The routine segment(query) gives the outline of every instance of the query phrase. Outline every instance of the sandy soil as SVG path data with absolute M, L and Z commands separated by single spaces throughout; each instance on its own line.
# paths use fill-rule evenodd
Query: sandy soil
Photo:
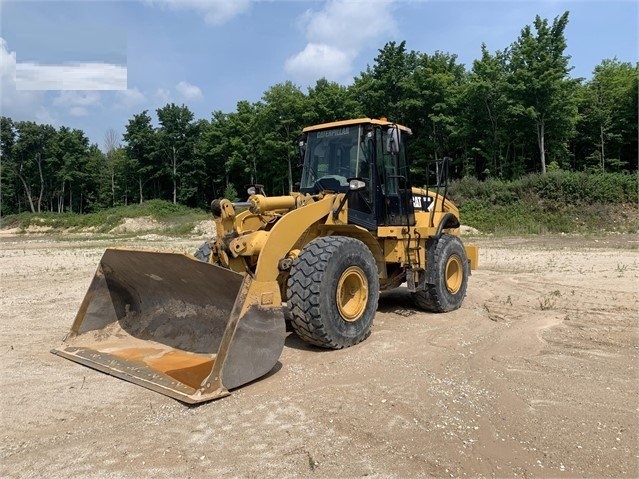
M 463 309 L 447 314 L 427 314 L 415 310 L 405 289 L 382 294 L 371 338 L 357 346 L 343 351 L 320 351 L 306 346 L 291 332 L 276 371 L 220 400 L 192 407 L 53 355 L 48 350 L 58 345 L 68 330 L 105 247 L 113 240 L 52 240 L 46 236 L 16 237 L 5 233 L 0 240 L 0 476 L 21 478 L 330 477 L 638 477 L 639 354 L 638 327 L 639 242 L 637 236 L 575 237 L 480 238 L 481 266 L 473 275 Z M 192 250 L 199 241 L 170 240 L 152 236 L 122 243 Z

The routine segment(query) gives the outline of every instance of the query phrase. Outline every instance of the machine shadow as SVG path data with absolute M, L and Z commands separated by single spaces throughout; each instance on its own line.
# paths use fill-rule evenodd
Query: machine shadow
M 415 305 L 412 299 L 410 291 L 405 287 L 400 287 L 387 291 L 381 292 L 380 294 L 377 311 L 384 313 L 392 313 L 404 316 L 411 316 L 420 312 L 421 312 Z
M 407 288 L 403 287 L 399 287 L 389 291 L 385 291 L 380 293 L 377 312 L 384 313 L 391 313 L 406 317 L 412 316 L 422 312 L 415 305 Z M 285 341 L 285 347 L 304 351 L 323 352 L 331 351 L 333 350 L 318 347 L 307 343 L 301 339 L 287 322 L 287 335 Z

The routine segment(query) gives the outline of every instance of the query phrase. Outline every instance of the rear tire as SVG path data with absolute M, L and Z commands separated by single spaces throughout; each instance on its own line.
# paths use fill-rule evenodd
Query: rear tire
M 317 346 L 332 349 L 339 349 L 355 345 L 369 336 L 376 311 L 379 295 L 379 282 L 376 262 L 368 247 L 362 242 L 353 238 L 336 236 L 317 238 L 305 246 L 293 263 L 287 285 L 287 304 L 290 314 L 292 327 L 304 341 Z
M 428 242 L 427 249 L 427 283 L 424 290 L 412 293 L 413 300 L 417 307 L 424 310 L 434 312 L 446 312 L 458 309 L 461 305 L 466 294 L 468 279 L 470 269 L 466 253 L 462 243 L 458 237 L 448 234 L 442 234 L 438 240 L 433 239 Z

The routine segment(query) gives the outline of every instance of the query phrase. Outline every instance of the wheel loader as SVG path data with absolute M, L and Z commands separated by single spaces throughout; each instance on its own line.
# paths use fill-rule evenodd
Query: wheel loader
M 445 163 L 440 168 L 433 188 L 422 189 L 411 186 L 405 143 L 412 130 L 384 119 L 361 118 L 306 127 L 299 144 L 302 167 L 301 181 L 290 195 L 269 197 L 253 189 L 247 201 L 238 204 L 222 198 L 211 203 L 218 233 L 214 241 L 196 255 L 115 248 L 106 249 L 69 333 L 55 354 L 148 388 L 187 403 L 198 403 L 226 396 L 233 389 L 257 379 L 274 370 L 284 346 L 287 320 L 302 340 L 321 348 L 338 349 L 352 346 L 369 337 L 380 292 L 406 284 L 418 308 L 433 312 L 447 312 L 459 308 L 466 293 L 470 271 L 478 266 L 478 247 L 461 243 L 459 211 L 447 197 Z

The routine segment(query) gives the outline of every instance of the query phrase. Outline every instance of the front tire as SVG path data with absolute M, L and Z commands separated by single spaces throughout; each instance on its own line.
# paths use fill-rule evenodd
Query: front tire
M 287 303 L 293 329 L 304 341 L 314 345 L 330 349 L 339 349 L 355 345 L 369 336 L 376 311 L 379 295 L 379 281 L 375 259 L 366 244 L 354 238 L 336 236 L 317 238 L 305 246 L 293 263 L 287 285 Z
M 421 309 L 433 312 L 448 312 L 458 309 L 461 305 L 466 294 L 468 279 L 470 272 L 470 268 L 466 253 L 462 243 L 458 237 L 448 234 L 443 234 L 437 239 L 429 240 L 427 247 L 427 282 L 425 290 L 412 293 L 414 303 Z
M 208 263 L 210 261 L 211 253 L 212 252 L 210 242 L 206 240 L 194 253 L 194 257 L 200 261 Z

